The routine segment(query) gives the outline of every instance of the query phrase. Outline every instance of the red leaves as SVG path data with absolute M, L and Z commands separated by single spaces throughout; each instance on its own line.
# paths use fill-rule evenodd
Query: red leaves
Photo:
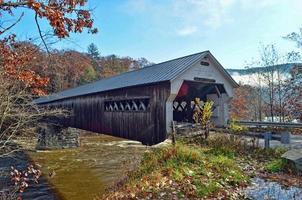
M 43 92 L 43 88 L 48 85 L 49 79 L 39 76 L 36 72 L 31 69 L 31 65 L 36 49 L 25 45 L 20 45 L 20 43 L 15 42 L 15 35 L 10 35 L 9 37 L 2 40 L 0 40 L 0 51 L 1 65 L 7 78 L 13 81 L 19 81 L 24 84 L 25 87 L 30 89 L 34 94 L 38 95 L 42 95 L 47 92 Z
M 28 5 L 27 3 L 28 6 L 36 11 L 38 11 L 41 7 L 41 3 L 33 1 L 34 0 L 32 0 L 28 1 Z
M 10 2 L 12 1 L 5 2 L 5 6 L 1 4 L 3 4 L 5 0 L 0 0 L 0 11 L 2 10 L 11 13 L 11 8 L 15 8 L 20 6 L 26 6 L 34 11 L 39 17 L 47 20 L 52 28 L 53 28 L 54 32 L 57 37 L 62 38 L 68 37 L 70 32 L 82 32 L 86 27 L 89 33 L 97 33 L 97 29 L 93 27 L 93 21 L 91 17 L 90 11 L 86 9 L 78 9 L 86 5 L 86 0 L 64 0 L 48 1 L 26 0 L 21 0 L 17 2 Z
M 230 114 L 231 118 L 236 119 L 248 119 L 251 117 L 247 106 L 249 103 L 249 98 L 250 88 L 249 88 L 245 86 L 240 86 L 240 87 L 235 89 L 235 93 L 234 97 L 231 102 L 231 107 Z
M 15 167 L 11 166 L 10 177 L 11 175 L 11 180 L 17 188 L 17 189 L 19 193 L 23 193 L 25 190 L 29 185 L 31 179 L 34 181 L 32 182 L 38 183 L 38 180 L 42 174 L 41 170 L 37 168 L 39 167 L 38 166 L 30 165 L 29 164 L 25 171 L 21 171 L 17 170 Z M 18 199 L 22 200 L 21 194 L 18 198 Z
M 71 32 L 77 32 L 81 33 L 84 29 L 88 29 L 88 33 L 97 33 L 97 29 L 93 27 L 93 21 L 91 17 L 90 11 L 84 8 L 86 4 L 87 0 L 57 0 L 49 1 L 27 0 L 10 1 L 6 0 L 0 0 L 0 19 L 3 17 L 2 12 L 6 12 L 13 15 L 12 8 L 26 7 L 34 11 L 37 16 L 48 21 L 54 32 L 57 37 L 62 38 L 68 37 Z M 32 59 L 34 54 L 33 49 L 26 49 L 20 50 L 16 41 L 15 43 L 15 35 L 11 35 L 6 38 L 0 40 L 0 65 L 3 66 L 4 72 L 7 77 L 13 80 L 17 80 L 21 82 L 35 94 L 42 95 L 46 93 L 43 88 L 48 84 L 49 80 L 48 78 L 44 78 L 35 73 L 37 70 L 32 70 Z M 5 32 L 0 27 L 0 35 Z M 36 22 L 38 24 L 37 19 Z

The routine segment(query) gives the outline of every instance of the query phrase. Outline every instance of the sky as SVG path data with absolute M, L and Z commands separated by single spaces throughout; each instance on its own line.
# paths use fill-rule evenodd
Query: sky
M 210 50 L 225 68 L 243 68 L 252 60 L 258 60 L 260 45 L 275 44 L 280 52 L 286 52 L 296 49 L 294 44 L 282 38 L 289 33 L 299 30 L 302 25 L 302 0 L 88 0 L 88 7 L 93 9 L 94 24 L 100 31 L 96 34 L 72 34 L 68 40 L 63 40 L 53 45 L 52 48 L 65 49 L 72 49 L 85 52 L 89 43 L 95 43 L 102 55 L 115 54 L 121 56 L 129 56 L 135 58 L 145 57 L 150 61 L 156 63 L 206 50 Z M 32 14 L 26 11 L 24 20 L 13 29 L 21 39 L 37 37 L 37 31 Z M 45 31 L 49 28 L 45 22 L 41 22 Z

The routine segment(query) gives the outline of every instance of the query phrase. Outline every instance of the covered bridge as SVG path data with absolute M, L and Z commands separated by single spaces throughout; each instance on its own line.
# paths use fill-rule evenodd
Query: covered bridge
M 203 101 L 211 100 L 214 101 L 214 108 L 213 121 L 217 126 L 221 126 L 225 125 L 228 119 L 228 106 L 230 101 L 233 96 L 233 89 L 238 85 L 209 51 L 205 51 L 198 53 L 171 60 L 111 77 L 44 97 L 35 100 L 36 104 L 67 108 L 73 110 L 73 115 L 64 122 L 64 125 L 91 131 L 115 136 L 140 141 L 145 144 L 155 144 L 165 140 L 171 129 L 171 124 L 172 120 L 179 122 L 192 122 L 192 100 L 199 98 Z

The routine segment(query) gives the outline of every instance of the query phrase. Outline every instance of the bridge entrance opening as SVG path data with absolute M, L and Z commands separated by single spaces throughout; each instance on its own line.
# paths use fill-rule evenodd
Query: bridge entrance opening
M 218 117 L 218 113 L 219 107 L 221 103 L 219 100 L 221 99 L 223 94 L 226 95 L 226 91 L 223 84 L 219 84 L 214 82 L 194 81 L 184 81 L 178 93 L 173 102 L 173 120 L 177 122 L 182 122 L 193 123 L 193 112 L 196 105 L 194 102 L 196 98 L 200 100 L 201 104 L 205 103 L 205 102 L 210 100 L 214 102 L 213 111 L 214 114 L 213 117 Z

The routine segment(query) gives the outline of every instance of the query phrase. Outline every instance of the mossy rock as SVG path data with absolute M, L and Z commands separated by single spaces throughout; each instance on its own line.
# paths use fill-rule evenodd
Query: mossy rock
M 282 159 L 283 158 L 289 161 L 289 162 L 293 162 L 297 170 L 302 171 L 302 149 L 294 149 L 290 150 L 286 152 L 282 155 Z

